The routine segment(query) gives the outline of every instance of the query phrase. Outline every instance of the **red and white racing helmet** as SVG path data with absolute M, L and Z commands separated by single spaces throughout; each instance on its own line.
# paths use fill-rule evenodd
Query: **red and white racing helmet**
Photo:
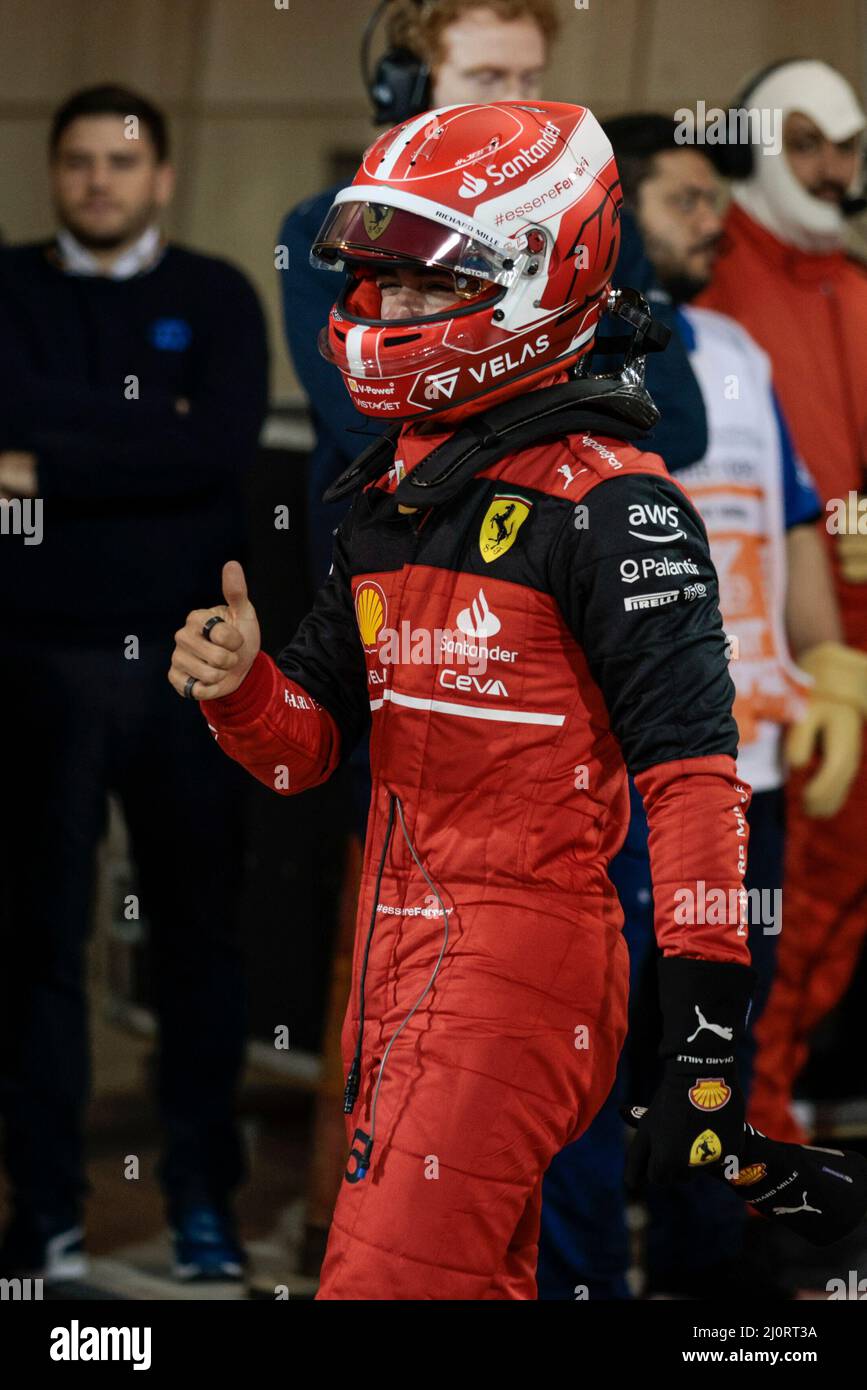
M 339 192 L 314 243 L 310 259 L 315 266 L 349 270 L 347 282 L 320 337 L 320 351 L 342 371 L 357 409 L 370 416 L 400 420 L 451 410 L 484 396 L 486 407 L 571 364 L 590 349 L 619 251 L 620 184 L 610 143 L 588 108 L 562 103 L 495 103 L 445 107 L 412 119 L 384 134 L 367 150 L 353 184 Z M 455 303 L 437 313 L 413 319 L 383 320 L 376 275 L 395 265 L 438 268 L 454 277 Z

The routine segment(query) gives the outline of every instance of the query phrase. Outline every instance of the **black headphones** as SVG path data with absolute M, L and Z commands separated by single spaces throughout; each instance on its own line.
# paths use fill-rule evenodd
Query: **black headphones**
M 713 161 L 721 174 L 727 178 L 740 181 L 748 179 L 754 171 L 755 152 L 753 142 L 730 144 L 726 142 L 717 144 L 713 156 Z M 788 58 L 770 63 L 753 76 L 738 96 L 730 109 L 740 110 L 747 107 L 754 93 L 764 80 L 774 72 L 792 63 L 805 60 L 798 58 Z M 715 147 L 705 146 L 702 152 L 709 152 Z
M 361 55 L 362 75 L 374 107 L 374 122 L 378 124 L 395 125 L 423 112 L 431 106 L 430 70 L 427 64 L 416 54 L 405 48 L 391 48 L 384 53 L 371 73 L 370 49 L 374 32 L 392 0 L 381 0 L 365 28 L 362 40 Z M 413 0 L 420 9 L 426 0 Z

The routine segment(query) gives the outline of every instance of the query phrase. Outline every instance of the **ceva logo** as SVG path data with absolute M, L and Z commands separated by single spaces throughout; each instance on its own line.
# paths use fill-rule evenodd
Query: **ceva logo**
M 466 171 L 464 174 L 461 186 L 458 191 L 461 198 L 467 199 L 480 196 L 486 189 L 488 185 L 484 178 L 479 178 Z

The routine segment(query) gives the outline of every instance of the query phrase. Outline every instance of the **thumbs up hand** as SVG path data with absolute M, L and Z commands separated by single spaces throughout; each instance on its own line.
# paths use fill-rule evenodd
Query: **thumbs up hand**
M 233 693 L 242 684 L 260 649 L 260 630 L 255 610 L 249 598 L 243 569 L 238 562 L 230 561 L 223 566 L 222 579 L 224 603 L 209 609 L 195 610 L 188 615 L 184 626 L 175 633 L 175 646 L 168 675 L 169 682 L 178 693 L 199 700 L 214 700 Z

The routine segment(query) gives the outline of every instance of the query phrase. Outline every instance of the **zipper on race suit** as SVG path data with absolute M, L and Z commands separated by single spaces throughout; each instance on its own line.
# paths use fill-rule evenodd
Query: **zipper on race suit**
M 400 798 L 394 793 L 390 793 L 389 813 L 384 844 L 377 876 L 372 913 L 365 945 L 359 989 L 359 1035 L 344 1094 L 344 1113 L 351 1114 L 359 1092 L 364 1025 L 364 996 L 366 972 L 379 902 L 379 893 L 386 855 L 393 830 L 394 814 L 396 809 L 402 832 L 412 858 L 437 900 L 443 919 L 443 942 L 432 973 L 424 988 L 391 1037 L 380 1061 L 371 1108 L 370 1132 L 356 1128 L 344 1177 L 351 1184 L 363 1180 L 369 1170 L 375 1136 L 377 1103 L 386 1065 L 391 1049 L 398 1037 L 433 987 L 441 966 L 448 944 L 449 930 L 447 913 L 439 888 L 424 867 L 408 834 Z

